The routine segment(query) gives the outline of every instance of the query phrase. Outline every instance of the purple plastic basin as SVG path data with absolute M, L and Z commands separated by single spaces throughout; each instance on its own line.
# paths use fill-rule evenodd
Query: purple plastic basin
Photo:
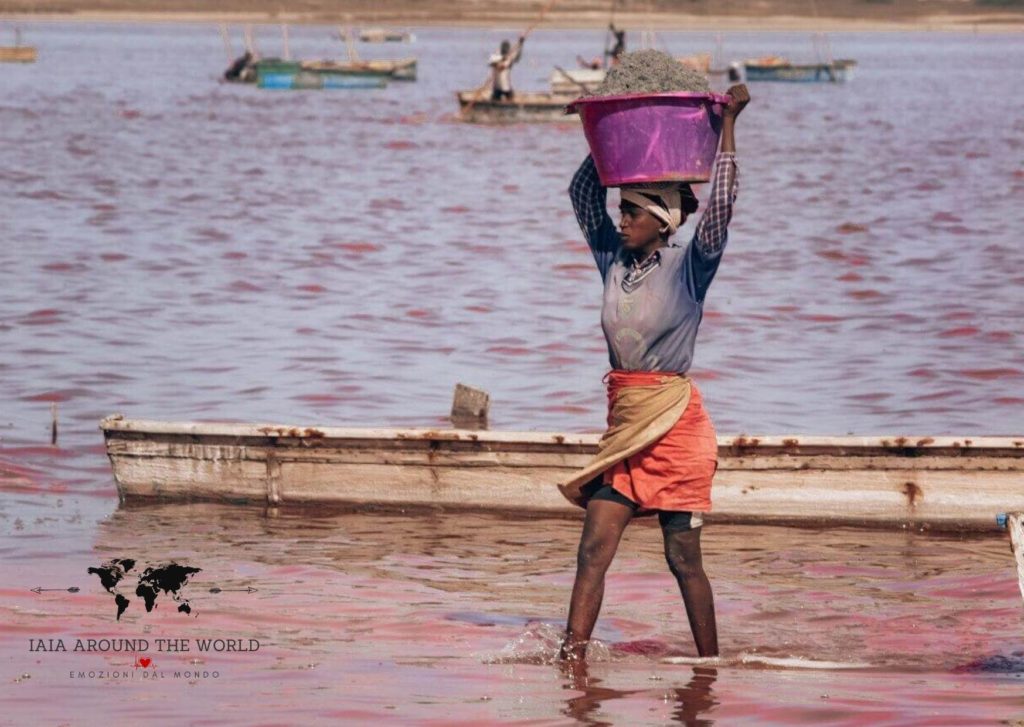
M 691 93 L 660 93 L 617 96 L 581 98 L 570 107 L 580 113 L 586 137 L 602 183 L 607 186 L 669 181 L 688 182 L 708 182 L 717 150 L 721 126 L 721 105 L 728 103 L 728 96 L 717 94 Z

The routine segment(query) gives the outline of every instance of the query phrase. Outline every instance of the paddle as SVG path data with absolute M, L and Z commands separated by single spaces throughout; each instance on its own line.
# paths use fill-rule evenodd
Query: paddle
M 225 23 L 219 23 L 219 28 L 227 57 L 227 62 L 229 66 L 234 62 L 235 58 L 232 46 Z

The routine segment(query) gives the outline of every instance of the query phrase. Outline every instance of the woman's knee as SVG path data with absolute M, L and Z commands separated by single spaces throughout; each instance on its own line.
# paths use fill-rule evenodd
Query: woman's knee
M 695 548 L 679 542 L 677 538 L 668 537 L 665 543 L 665 557 L 670 570 L 677 579 L 687 579 L 704 576 L 699 545 Z
M 614 556 L 617 543 L 615 539 L 604 537 L 585 537 L 580 542 L 577 555 L 577 571 L 602 574 L 607 570 Z

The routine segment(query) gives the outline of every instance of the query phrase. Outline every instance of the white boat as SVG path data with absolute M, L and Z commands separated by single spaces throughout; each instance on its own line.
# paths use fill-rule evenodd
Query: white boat
M 595 454 L 599 434 L 451 430 L 377 429 L 129 420 L 116 414 L 100 423 L 121 500 L 213 500 L 273 505 L 306 504 L 418 506 L 569 513 L 580 513 L 555 488 Z M 886 527 L 919 526 L 947 529 L 995 529 L 997 513 L 1024 510 L 1024 437 L 902 437 L 728 436 L 719 438 L 719 470 L 715 478 L 713 520 L 739 522 L 843 523 Z

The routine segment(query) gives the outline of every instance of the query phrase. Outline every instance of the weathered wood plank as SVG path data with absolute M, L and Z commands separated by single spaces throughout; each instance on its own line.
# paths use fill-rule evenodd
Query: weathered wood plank
M 510 467 L 562 467 L 568 471 L 585 465 L 596 450 L 560 451 L 545 448 L 538 450 L 525 448 L 506 452 L 482 445 L 461 451 L 449 451 L 445 449 L 353 447 L 351 442 L 340 442 L 338 447 L 329 447 L 321 440 L 307 446 L 212 445 L 157 439 L 124 440 L 113 438 L 108 441 L 108 451 L 115 454 L 128 454 L 139 457 L 162 457 L 217 460 L 232 459 L 266 460 L 271 453 L 281 461 L 331 462 L 356 464 L 441 465 L 475 468 L 499 466 Z M 929 454 L 916 457 L 895 456 L 805 455 L 771 453 L 756 456 L 734 457 L 727 455 L 720 457 L 719 470 L 790 470 L 801 469 L 824 470 L 903 470 L 1016 471 L 1024 473 L 1024 458 L 964 455 L 955 457 Z
M 249 461 L 227 461 L 146 458 L 112 455 L 111 460 L 115 477 L 122 497 L 132 496 L 176 498 L 240 498 L 261 501 L 266 500 L 267 486 L 267 468 L 265 463 Z
M 562 446 L 567 445 L 595 446 L 600 438 L 598 433 L 531 432 L 479 431 L 471 430 L 316 427 L 269 424 L 178 422 L 125 419 L 115 415 L 103 420 L 99 426 L 106 432 L 133 432 L 149 437 L 155 434 L 273 439 L 282 443 L 286 441 L 345 440 L 380 443 L 401 442 L 490 443 Z M 910 456 L 920 453 L 941 451 L 978 453 L 988 450 L 998 451 L 1001 456 L 1024 458 L 1024 435 L 1003 437 L 901 436 L 850 436 L 774 435 L 770 436 L 728 435 L 717 438 L 720 450 L 731 450 L 734 455 L 755 454 L 773 448 L 796 453 L 893 453 Z
M 115 464 L 119 484 L 130 496 L 211 499 L 244 499 L 257 502 L 447 505 L 520 510 L 575 511 L 552 486 L 564 471 L 550 468 L 494 468 L 478 472 L 459 467 L 289 462 L 274 463 L 278 473 L 273 478 L 265 464 L 249 462 L 150 460 L 116 457 Z M 984 489 L 973 492 L 969 501 L 965 501 L 964 477 L 955 472 L 919 472 L 909 478 L 902 474 L 852 471 L 838 472 L 805 471 L 723 472 L 715 479 L 714 512 L 718 518 L 741 517 L 852 521 L 946 522 L 963 527 L 988 524 L 997 512 L 1024 508 L 1024 493 L 1018 473 L 987 473 Z

